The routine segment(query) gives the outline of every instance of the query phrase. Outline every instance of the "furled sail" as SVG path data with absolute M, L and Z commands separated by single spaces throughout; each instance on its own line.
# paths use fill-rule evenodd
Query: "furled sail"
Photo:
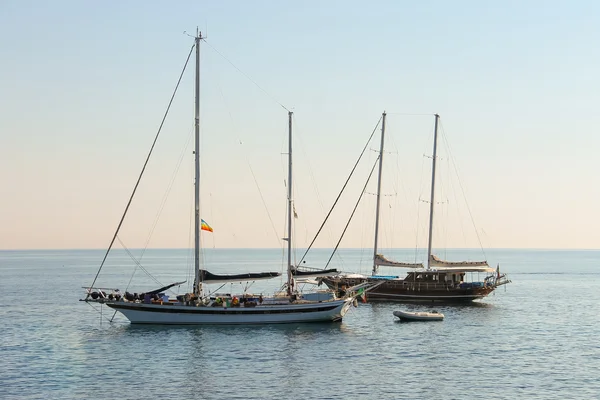
M 492 270 L 488 265 L 487 261 L 450 261 L 442 260 L 432 254 L 430 257 L 430 266 L 435 267 L 444 267 L 461 268 L 484 267 L 480 270 L 487 271 L 488 269 Z
M 186 282 L 187 281 L 183 281 L 179 282 L 176 282 L 165 286 L 158 289 L 153 290 L 148 292 L 146 292 L 146 294 L 151 295 L 157 294 L 165 291 L 169 289 L 174 286 L 178 286 Z
M 240 282 L 245 282 L 265 279 L 269 279 L 277 277 L 282 274 L 279 272 L 267 272 L 253 273 L 235 274 L 219 275 L 211 273 L 205 270 L 200 270 L 201 281 L 205 283 L 217 283 Z
M 381 254 L 377 254 L 375 258 L 374 262 L 376 266 L 402 267 L 409 268 L 423 268 L 423 264 L 421 263 L 409 263 L 393 261 L 388 259 L 382 255 Z
M 299 278 L 318 277 L 336 275 L 340 272 L 336 269 L 321 269 L 305 267 L 293 267 L 292 272 L 293 276 Z

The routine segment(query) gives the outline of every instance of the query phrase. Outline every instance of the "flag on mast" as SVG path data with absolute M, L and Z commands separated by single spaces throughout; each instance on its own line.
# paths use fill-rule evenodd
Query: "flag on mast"
M 213 232 L 213 228 L 208 225 L 202 218 L 201 220 L 201 230 L 207 230 L 205 231 Z

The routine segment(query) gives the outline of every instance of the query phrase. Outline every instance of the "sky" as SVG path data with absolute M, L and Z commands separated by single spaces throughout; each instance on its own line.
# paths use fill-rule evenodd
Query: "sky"
M 205 246 L 220 248 L 280 247 L 284 236 L 287 168 L 287 109 L 294 111 L 294 158 L 295 242 L 300 248 L 310 243 L 384 110 L 388 113 L 382 182 L 381 247 L 425 247 L 434 113 L 441 115 L 440 146 L 434 246 L 445 247 L 600 249 L 598 179 L 600 72 L 600 4 L 592 1 L 419 2 L 397 1 L 314 1 L 292 2 L 256 1 L 148 1 L 106 2 L 4 0 L 0 2 L 0 110 L 0 249 L 51 249 L 106 248 L 116 228 L 191 47 L 196 26 L 208 37 L 201 47 L 201 215 L 215 230 L 201 235 Z M 193 244 L 190 225 L 193 202 L 193 65 L 189 65 L 147 170 L 119 235 L 125 247 L 184 248 Z M 316 244 L 319 248 L 335 246 L 358 199 L 380 144 L 377 132 L 346 192 Z M 339 247 L 370 247 L 373 241 L 376 181 L 372 178 Z

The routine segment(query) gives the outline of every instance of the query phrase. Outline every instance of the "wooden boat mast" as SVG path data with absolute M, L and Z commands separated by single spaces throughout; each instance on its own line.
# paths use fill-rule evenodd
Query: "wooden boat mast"
M 381 189 L 382 171 L 384 148 L 384 140 L 386 121 L 386 112 L 384 111 L 382 115 L 382 124 L 381 131 L 380 150 L 378 172 L 377 198 L 376 205 L 375 231 L 374 240 L 374 245 L 373 264 L 372 275 L 377 275 L 378 271 L 378 267 L 376 261 L 378 250 L 378 234 L 380 206 Z
M 437 138 L 438 129 L 438 125 L 439 115 L 435 113 L 434 140 L 433 145 L 432 168 L 431 192 L 430 197 L 430 215 L 429 224 L 428 243 L 427 264 L 427 268 L 429 271 L 430 267 L 432 250 L 432 234 L 434 214 L 435 185 L 436 169 Z
M 204 38 L 198 30 L 195 38 L 196 54 L 195 90 L 195 151 L 194 149 L 195 159 L 195 227 L 194 231 L 195 239 L 194 249 L 195 271 L 195 278 L 193 291 L 195 295 L 200 295 L 201 290 L 200 275 L 200 259 L 199 255 L 200 251 L 200 183 L 200 164 L 199 160 L 200 154 L 199 147 L 200 137 L 199 139 L 200 131 L 200 42 Z

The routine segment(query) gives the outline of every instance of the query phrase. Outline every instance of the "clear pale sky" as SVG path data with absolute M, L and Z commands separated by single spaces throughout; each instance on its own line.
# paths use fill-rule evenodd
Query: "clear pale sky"
M 398 1 L 198 1 L 56 2 L 4 0 L 0 4 L 0 249 L 106 248 L 116 227 L 193 41 L 182 32 L 195 32 L 196 25 L 209 36 L 202 48 L 202 216 L 215 230 L 201 235 L 207 247 L 278 247 L 284 230 L 287 114 L 278 102 L 294 111 L 296 227 L 297 244 L 304 247 L 313 236 L 382 112 L 389 112 L 381 245 L 392 247 L 425 246 L 424 225 L 426 218 L 429 172 L 433 116 L 402 116 L 395 113 L 440 114 L 475 224 L 473 229 L 465 207 L 458 214 L 463 220 L 452 223 L 452 212 L 439 212 L 447 227 L 436 229 L 436 246 L 477 247 L 476 229 L 485 248 L 600 248 L 600 193 L 598 176 L 600 80 L 600 3 L 591 1 L 420 2 Z M 189 68 L 120 237 L 128 247 L 144 247 L 181 152 L 185 155 L 148 245 L 152 247 L 189 247 L 192 198 L 192 144 L 184 148 L 193 130 L 193 70 Z M 366 162 L 317 246 L 334 246 L 376 154 L 369 149 Z M 366 194 L 340 247 L 370 247 L 373 235 L 374 196 Z M 440 209 L 461 205 L 454 199 L 458 186 L 440 183 Z M 263 89 L 259 89 L 218 53 L 222 54 Z M 368 147 L 377 149 L 379 137 Z

